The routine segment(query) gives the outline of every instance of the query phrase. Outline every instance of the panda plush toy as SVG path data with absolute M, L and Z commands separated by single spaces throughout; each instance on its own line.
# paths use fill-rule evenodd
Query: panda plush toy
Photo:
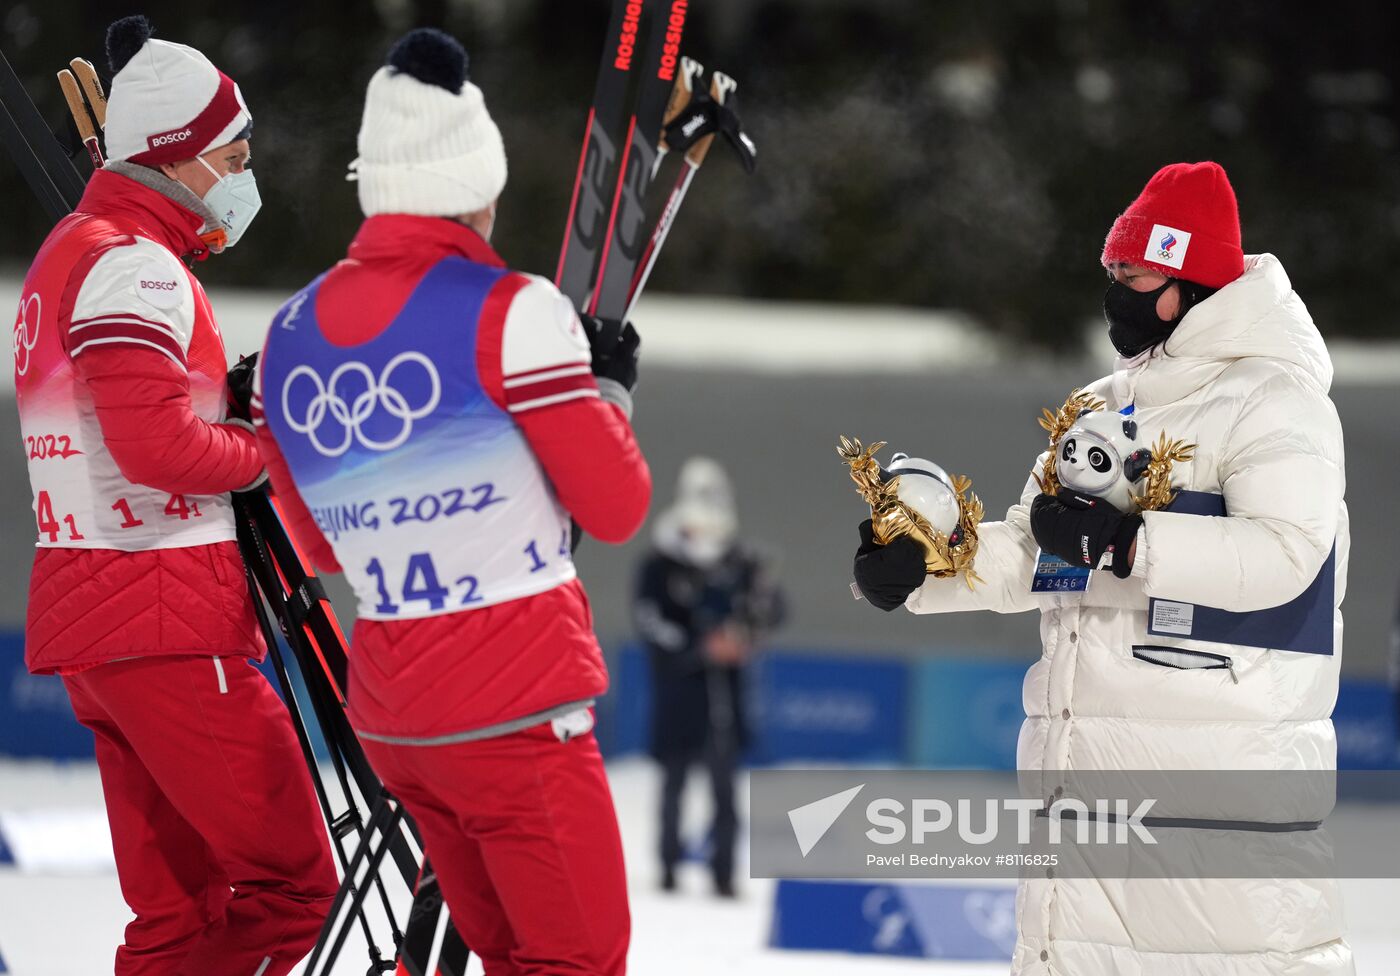
M 882 470 L 882 480 L 887 482 L 896 476 L 900 478 L 896 491 L 899 500 L 927 520 L 930 526 L 948 538 L 950 545 L 956 546 L 961 542 L 959 527 L 961 509 L 949 475 L 938 465 L 925 459 L 911 457 L 897 452 L 892 458 L 890 465 Z
M 1151 452 L 1137 443 L 1137 422 L 1119 413 L 1101 410 L 1085 410 L 1054 446 L 1057 481 L 1070 489 L 1105 500 L 1122 512 L 1135 512 L 1134 489 L 1148 471 Z

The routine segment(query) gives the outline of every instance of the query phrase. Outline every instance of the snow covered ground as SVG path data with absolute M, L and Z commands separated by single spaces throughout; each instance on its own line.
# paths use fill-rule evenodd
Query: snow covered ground
M 130 915 L 119 894 L 112 867 L 97 775 L 94 765 L 0 762 L 0 822 L 27 868 L 0 867 L 0 953 L 15 976 L 53 976 L 110 971 L 112 952 Z M 632 897 L 633 937 L 629 969 L 633 973 L 691 976 L 721 972 L 729 976 L 845 976 L 854 967 L 873 976 L 912 976 L 916 973 L 937 973 L 941 976 L 985 976 L 1006 971 L 1005 964 L 968 964 L 771 950 L 766 945 L 771 915 L 772 881 L 748 880 L 739 899 L 727 903 L 710 897 L 705 870 L 698 864 L 681 874 L 682 892 L 669 895 L 659 892 L 654 861 L 655 831 L 652 814 L 657 782 L 652 767 L 639 759 L 616 762 L 609 769 L 624 835 Z M 1390 976 L 1400 970 L 1400 925 L 1394 907 L 1400 899 L 1400 881 L 1347 881 L 1346 895 L 1359 976 Z M 697 780 L 687 795 L 690 832 L 703 829 L 707 792 Z M 359 974 L 367 968 L 363 947 L 351 940 L 336 971 Z

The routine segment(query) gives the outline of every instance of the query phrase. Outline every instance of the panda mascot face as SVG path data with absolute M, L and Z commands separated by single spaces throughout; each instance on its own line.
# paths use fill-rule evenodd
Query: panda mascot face
M 1085 411 L 1056 444 L 1056 474 L 1061 484 L 1080 493 L 1103 499 L 1125 513 L 1136 509 L 1132 499 L 1134 485 L 1145 475 L 1151 455 L 1147 449 L 1138 446 L 1136 422 L 1116 412 Z
M 932 528 L 952 538 L 959 525 L 960 506 L 948 475 L 941 467 L 925 459 L 911 458 L 904 454 L 895 454 L 885 473 L 885 481 L 898 475 L 899 481 L 896 493 L 900 501 L 926 519 Z

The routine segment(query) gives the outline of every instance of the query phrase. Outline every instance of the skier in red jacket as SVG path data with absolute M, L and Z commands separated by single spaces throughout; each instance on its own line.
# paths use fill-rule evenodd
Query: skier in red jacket
M 629 929 L 625 876 L 615 812 L 592 728 L 591 704 L 607 688 L 607 675 L 570 548 L 571 519 L 602 542 L 623 542 L 641 526 L 650 497 L 650 475 L 628 425 L 638 340 L 630 326 L 590 319 L 586 326 L 549 281 L 508 270 L 488 242 L 507 167 L 501 138 L 477 87 L 466 80 L 466 55 L 456 41 L 438 31 L 418 30 L 400 40 L 369 84 L 355 168 L 365 221 L 343 260 L 292 298 L 274 318 L 259 368 L 254 417 L 268 469 L 292 529 L 322 570 L 345 572 L 359 598 L 349 666 L 349 715 L 376 770 L 417 821 L 456 925 L 492 975 L 572 973 L 613 976 L 624 971 Z
M 113 78 L 106 130 L 110 165 L 94 174 L 77 209 L 52 230 L 26 276 L 14 336 L 16 388 L 39 532 L 28 605 L 26 661 L 31 672 L 61 674 L 78 719 L 93 730 L 122 892 L 134 914 L 114 963 L 117 976 L 286 973 L 314 943 L 338 884 L 320 814 L 286 709 L 250 660 L 264 654 L 236 541 L 229 491 L 256 486 L 265 476 L 250 424 L 226 420 L 225 352 L 207 297 L 180 257 L 214 254 L 237 241 L 258 206 L 249 158 L 250 116 L 236 85 L 193 48 L 152 39 L 144 17 L 115 22 L 107 35 Z

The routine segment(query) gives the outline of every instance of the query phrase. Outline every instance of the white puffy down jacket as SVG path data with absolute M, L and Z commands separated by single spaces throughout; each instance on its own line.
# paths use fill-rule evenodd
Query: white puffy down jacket
M 1027 673 L 1017 762 L 1021 770 L 1148 769 L 1323 770 L 1336 768 L 1336 743 L 1330 718 L 1338 687 L 1348 540 L 1342 431 L 1328 392 L 1333 370 L 1322 339 L 1276 257 L 1248 257 L 1244 274 L 1189 312 L 1165 344 L 1119 367 L 1089 388 L 1115 410 L 1134 404 L 1140 442 L 1151 443 L 1161 431 L 1197 445 L 1194 459 L 1173 468 L 1174 487 L 1223 496 L 1227 517 L 1146 512 L 1132 576 L 1124 581 L 1099 571 L 1085 594 L 1032 595 L 1029 585 L 1037 552 L 1027 511 L 1038 490 L 1032 478 L 1004 521 L 984 524 L 975 568 L 985 582 L 971 591 L 959 580 L 928 580 L 906 603 L 915 614 L 967 610 L 1040 611 L 1043 654 Z M 1014 973 L 1030 976 L 1332 976 L 1354 972 L 1337 886 L 1332 880 L 1062 879 L 1037 877 L 1020 885 Z M 1293 602 L 1317 579 L 1335 545 L 1332 654 L 1290 651 L 1172 636 L 1149 636 L 1149 598 L 1245 613 Z M 1280 812 L 1279 819 L 1319 819 L 1326 810 Z M 1153 647 L 1199 651 L 1211 657 L 1154 652 Z M 1233 831 L 1224 837 L 1250 844 L 1251 835 Z M 1182 663 L 1220 664 L 1228 667 L 1181 668 Z

